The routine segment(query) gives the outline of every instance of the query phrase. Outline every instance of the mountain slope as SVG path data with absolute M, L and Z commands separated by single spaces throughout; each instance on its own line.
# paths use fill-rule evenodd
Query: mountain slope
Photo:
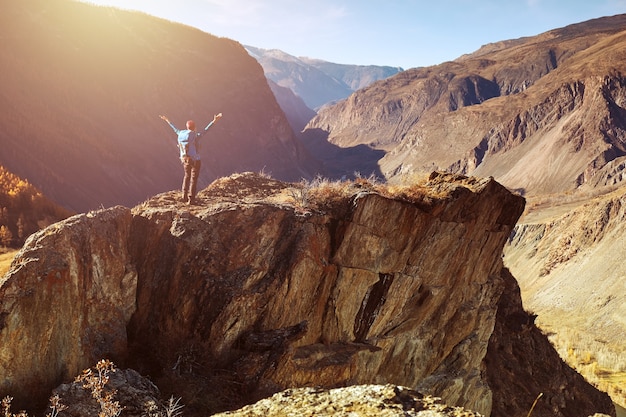
M 379 162 L 382 173 L 388 178 L 411 173 L 443 169 L 483 176 L 492 175 L 509 187 L 522 190 L 529 195 L 570 190 L 603 176 L 617 179 L 620 164 L 612 165 L 609 173 L 607 163 L 623 157 L 625 147 L 624 89 L 626 68 L 626 14 L 570 26 L 533 37 L 487 46 L 474 53 L 437 66 L 408 70 L 356 92 L 345 101 L 322 111 L 308 124 L 308 130 L 324 132 L 329 142 L 345 148 L 363 145 L 387 152 Z M 530 175 L 522 175 L 523 169 L 532 167 Z
M 295 133 L 299 135 L 311 119 L 316 115 L 315 111 L 306 106 L 303 100 L 290 89 L 279 85 L 270 79 L 268 77 L 267 81 L 278 103 L 283 110 L 288 121 Z
M 626 267 L 623 261 L 626 256 L 626 187 L 622 187 L 613 192 L 590 200 L 569 210 L 556 211 L 553 203 L 546 203 L 555 213 L 550 215 L 547 210 L 535 210 L 527 214 L 516 227 L 509 242 L 505 247 L 505 263 L 519 280 L 526 307 L 538 314 L 538 322 L 556 337 L 554 342 L 571 364 L 602 389 L 610 393 L 618 404 L 626 406 L 626 300 Z
M 192 28 L 141 14 L 64 0 L 11 0 L 4 3 L 0 21 L 0 72 L 2 76 L 0 126 L 0 163 L 21 177 L 26 178 L 54 200 L 74 210 L 83 211 L 103 205 L 134 204 L 158 192 L 179 188 L 182 171 L 177 157 L 174 132 L 157 116 L 164 113 L 181 128 L 190 117 L 202 126 L 212 119 L 213 114 L 223 111 L 224 117 L 205 137 L 201 186 L 215 178 L 235 171 L 264 169 L 279 178 L 295 180 L 313 175 L 318 169 L 295 137 L 267 84 L 262 69 L 240 44 L 230 40 L 217 38 Z

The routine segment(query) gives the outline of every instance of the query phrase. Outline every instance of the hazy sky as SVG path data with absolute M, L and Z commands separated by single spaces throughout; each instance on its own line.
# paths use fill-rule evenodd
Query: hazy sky
M 93 3 L 143 11 L 149 14 L 190 25 L 217 36 L 231 38 L 243 44 L 268 49 L 279 49 L 296 56 L 305 56 L 345 64 L 369 64 L 411 67 L 432 65 L 456 58 L 463 54 L 472 52 L 487 43 L 539 34 L 548 30 L 599 17 L 626 13 L 626 0 L 376 0 L 105 0 L 88 0 Z

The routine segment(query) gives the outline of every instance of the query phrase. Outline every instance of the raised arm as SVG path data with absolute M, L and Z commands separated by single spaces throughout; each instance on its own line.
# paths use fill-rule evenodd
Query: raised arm
M 222 113 L 221 112 L 217 114 L 215 114 L 213 120 L 204 128 L 205 132 L 207 130 L 216 122 L 222 117 Z
M 160 115 L 159 117 L 170 125 L 170 126 L 174 131 L 174 132 L 178 134 L 179 133 L 179 129 L 175 127 L 167 117 L 163 115 Z

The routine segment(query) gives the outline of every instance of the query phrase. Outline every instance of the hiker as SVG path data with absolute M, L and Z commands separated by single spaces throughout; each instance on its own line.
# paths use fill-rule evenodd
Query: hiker
M 181 130 L 174 126 L 166 116 L 160 115 L 159 117 L 168 123 L 178 136 L 178 144 L 180 152 L 180 158 L 184 168 L 184 177 L 182 187 L 183 196 L 182 200 L 190 205 L 195 203 L 196 190 L 201 164 L 199 152 L 199 139 L 214 123 L 222 117 L 221 113 L 215 115 L 212 121 L 206 126 L 202 132 L 196 132 L 195 127 L 195 122 L 189 119 L 186 124 L 187 129 Z

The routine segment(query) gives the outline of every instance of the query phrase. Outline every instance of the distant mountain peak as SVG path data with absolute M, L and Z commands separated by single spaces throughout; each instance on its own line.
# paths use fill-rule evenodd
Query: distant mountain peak
M 246 49 L 250 55 L 256 59 L 263 68 L 266 76 L 280 86 L 289 88 L 304 101 L 309 108 L 318 109 L 327 104 L 346 98 L 355 91 L 369 85 L 378 80 L 386 78 L 402 71 L 402 68 L 389 66 L 338 64 L 318 59 L 306 57 L 297 57 L 277 49 L 266 49 L 245 45 Z

